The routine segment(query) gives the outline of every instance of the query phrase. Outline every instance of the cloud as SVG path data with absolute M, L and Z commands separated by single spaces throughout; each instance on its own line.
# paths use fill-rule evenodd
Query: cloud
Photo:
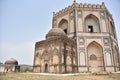
M 34 53 L 34 43 L 32 42 L 25 42 L 23 43 L 2 43 L 0 46 L 0 61 L 4 63 L 7 59 L 12 58 L 16 58 L 14 59 L 19 60 L 17 61 L 21 64 L 31 64 L 32 66 L 33 62 L 33 59 L 34 55 L 33 57 Z

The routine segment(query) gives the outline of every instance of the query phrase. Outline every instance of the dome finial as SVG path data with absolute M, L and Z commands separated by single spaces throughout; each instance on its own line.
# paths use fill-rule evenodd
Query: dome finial
M 74 3 L 76 3 L 76 0 L 74 0 Z

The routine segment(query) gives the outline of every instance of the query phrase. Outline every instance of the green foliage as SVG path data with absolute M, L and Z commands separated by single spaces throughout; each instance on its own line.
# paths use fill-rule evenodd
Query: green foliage
M 33 71 L 33 67 L 30 65 L 20 65 L 20 71 L 23 72 L 32 72 Z
M 0 62 L 0 66 L 1 65 L 4 63 Z

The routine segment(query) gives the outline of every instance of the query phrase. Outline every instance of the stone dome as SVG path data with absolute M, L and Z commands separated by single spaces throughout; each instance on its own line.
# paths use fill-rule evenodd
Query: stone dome
M 46 36 L 46 40 L 47 39 L 55 37 L 64 36 L 66 37 L 67 36 L 64 31 L 60 28 L 52 28 L 48 33 Z
M 7 60 L 6 59 L 5 64 L 14 65 L 18 65 L 18 61 L 13 58 L 11 58 Z

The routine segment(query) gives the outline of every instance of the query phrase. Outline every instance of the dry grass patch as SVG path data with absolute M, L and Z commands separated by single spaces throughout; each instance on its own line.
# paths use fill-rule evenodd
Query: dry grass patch
M 5 74 L 0 74 L 0 80 L 120 80 L 120 74 L 116 73 L 107 75 L 98 75 L 88 74 L 84 74 L 69 76 L 44 76 L 36 74 L 29 74 L 15 73 L 3 73 Z

